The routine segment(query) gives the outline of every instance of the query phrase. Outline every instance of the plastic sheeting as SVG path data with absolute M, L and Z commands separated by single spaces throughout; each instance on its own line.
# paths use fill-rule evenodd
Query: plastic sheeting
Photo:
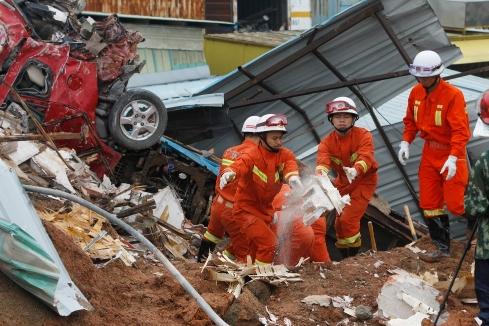
M 72 281 L 45 229 L 14 171 L 6 166 L 4 162 L 0 160 L 0 194 L 0 253 L 0 270 L 20 286 L 42 300 L 62 316 L 67 316 L 78 310 L 91 310 L 92 306 Z

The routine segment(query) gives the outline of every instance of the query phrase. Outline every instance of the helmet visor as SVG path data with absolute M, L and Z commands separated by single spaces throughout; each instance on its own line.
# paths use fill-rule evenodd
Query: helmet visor
M 355 110 L 356 112 L 355 108 L 354 108 L 346 102 L 344 101 L 333 101 L 326 104 L 326 113 L 329 114 L 335 113 L 343 111 L 351 110 Z
M 286 116 L 281 114 L 277 114 L 270 117 L 265 121 L 258 124 L 257 123 L 257 127 L 263 126 L 270 127 L 283 126 L 283 127 L 287 126 L 287 120 Z
M 431 67 L 420 66 L 412 64 L 409 65 L 409 70 L 410 74 L 417 76 L 422 76 L 424 75 L 428 77 L 433 75 L 432 74 L 442 66 L 441 62 L 439 65 Z

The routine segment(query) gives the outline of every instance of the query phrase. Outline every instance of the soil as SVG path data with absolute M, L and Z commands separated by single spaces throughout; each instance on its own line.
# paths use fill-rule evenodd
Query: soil
M 65 233 L 49 223 L 44 224 L 71 277 L 93 306 L 94 310 L 90 312 L 77 312 L 68 317 L 60 317 L 37 299 L 16 285 L 0 273 L 0 324 L 5 325 L 213 325 L 208 317 L 200 310 L 195 302 L 159 263 L 139 258 L 134 267 L 128 267 L 117 261 L 98 269 L 90 259 Z M 284 318 L 288 318 L 295 325 L 334 325 L 348 317 L 340 308 L 308 306 L 300 301 L 306 296 L 316 294 L 326 294 L 330 296 L 349 296 L 353 298 L 353 306 L 364 305 L 371 308 L 374 313 L 377 309 L 376 299 L 384 283 L 391 274 L 389 270 L 400 268 L 416 273 L 418 266 L 416 255 L 406 248 L 397 248 L 388 252 L 366 253 L 324 267 L 314 264 L 306 264 L 300 272 L 303 281 L 272 289 L 272 294 L 266 305 L 269 311 L 278 317 L 280 324 L 284 325 Z M 227 292 L 226 284 L 203 280 L 200 270 L 203 265 L 193 262 L 174 261 L 175 265 L 196 289 L 216 311 L 221 316 L 225 315 L 234 300 Z M 465 305 L 452 294 L 448 303 L 450 316 L 446 326 L 475 325 L 473 317 L 478 313 L 478 305 Z M 430 264 L 419 261 L 419 273 L 436 270 L 440 280 L 446 280 L 455 269 L 463 251 L 464 242 L 453 242 L 452 256 L 443 262 Z M 462 272 L 469 272 L 473 261 L 473 251 L 470 251 L 462 267 Z M 431 248 L 429 239 L 421 239 L 416 245 L 422 249 Z M 383 325 L 380 321 L 373 319 L 360 323 L 366 325 Z M 258 300 L 251 300 L 257 311 L 263 312 L 263 307 Z M 243 320 L 235 324 L 259 325 L 258 321 Z M 373 266 L 378 260 L 383 262 L 379 267 Z M 320 271 L 325 275 L 323 280 Z

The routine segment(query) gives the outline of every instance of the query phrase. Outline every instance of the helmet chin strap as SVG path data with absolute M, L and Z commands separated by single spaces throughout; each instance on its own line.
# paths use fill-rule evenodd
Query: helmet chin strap
M 333 126 L 335 129 L 337 131 L 342 134 L 344 134 L 348 132 L 354 125 L 353 123 L 350 127 L 342 128 L 338 128 L 333 125 Z
M 273 152 L 277 152 L 280 150 L 275 148 L 274 148 L 268 144 L 267 140 L 266 139 L 266 135 L 267 133 L 265 132 L 260 134 L 260 139 L 262 142 L 262 143 L 266 145 L 265 147 L 268 151 Z

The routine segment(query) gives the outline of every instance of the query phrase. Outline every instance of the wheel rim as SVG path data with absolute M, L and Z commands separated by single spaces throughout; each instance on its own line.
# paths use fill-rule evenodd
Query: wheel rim
M 121 112 L 119 124 L 122 131 L 126 137 L 132 140 L 139 141 L 147 139 L 154 135 L 158 128 L 159 122 L 159 113 L 155 105 L 150 102 L 143 100 L 135 100 L 128 103 Z

